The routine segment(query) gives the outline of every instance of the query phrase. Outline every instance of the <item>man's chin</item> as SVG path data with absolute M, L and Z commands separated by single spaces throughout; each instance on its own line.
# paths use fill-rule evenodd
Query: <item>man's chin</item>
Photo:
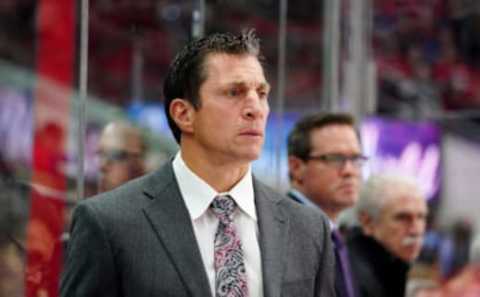
M 400 256 L 400 258 L 406 262 L 411 262 L 413 261 L 419 256 L 420 252 L 420 248 L 417 248 L 413 247 L 411 248 Z
M 344 192 L 342 191 L 339 196 L 340 197 L 342 197 L 337 201 L 341 201 L 341 203 L 340 203 L 343 208 L 349 208 L 354 206 L 358 199 L 358 197 L 356 194 L 356 192 Z
M 254 149 L 251 150 L 246 150 L 237 155 L 237 159 L 240 160 L 247 162 L 252 162 L 260 158 L 261 151 Z

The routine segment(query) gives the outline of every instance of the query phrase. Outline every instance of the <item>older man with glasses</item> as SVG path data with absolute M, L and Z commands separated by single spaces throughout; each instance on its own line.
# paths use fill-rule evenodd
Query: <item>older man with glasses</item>
M 316 113 L 305 117 L 298 121 L 288 137 L 288 155 L 289 175 L 291 183 L 291 188 L 288 194 L 292 199 L 300 203 L 314 206 L 319 208 L 326 213 L 330 220 L 332 231 L 332 238 L 335 244 L 336 264 L 336 292 L 339 297 L 351 297 L 356 296 L 356 285 L 351 274 L 347 252 L 341 236 L 337 229 L 336 221 L 340 212 L 353 206 L 358 198 L 359 187 L 361 180 L 361 166 L 368 160 L 362 154 L 359 140 L 355 128 L 355 121 L 351 115 L 343 113 Z

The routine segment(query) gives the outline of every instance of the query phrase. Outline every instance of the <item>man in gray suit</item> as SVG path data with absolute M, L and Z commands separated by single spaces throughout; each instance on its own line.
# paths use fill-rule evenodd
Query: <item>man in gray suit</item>
M 280 297 L 334 296 L 334 257 L 326 218 L 319 212 L 283 197 L 261 183 L 252 175 L 250 165 L 259 155 L 263 144 L 266 121 L 269 112 L 268 97 L 270 87 L 265 78 L 260 59 L 259 41 L 251 30 L 240 35 L 216 34 L 190 42 L 176 57 L 171 66 L 164 85 L 165 105 L 170 127 L 181 149 L 172 161 L 157 171 L 79 204 L 74 215 L 64 274 L 61 283 L 61 297 L 168 296 L 251 296 Z M 226 208 L 234 211 L 220 216 Z

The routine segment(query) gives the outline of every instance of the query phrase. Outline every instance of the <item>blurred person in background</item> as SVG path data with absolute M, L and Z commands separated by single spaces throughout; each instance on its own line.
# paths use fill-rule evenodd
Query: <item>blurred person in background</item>
M 456 274 L 464 268 L 464 266 L 468 264 L 469 260 L 470 249 L 472 244 L 473 228 L 471 223 L 468 220 L 460 219 L 455 221 L 448 231 L 449 231 L 445 237 L 439 250 L 439 260 L 442 273 L 445 278 L 449 278 Z
M 111 190 L 125 183 L 130 180 L 138 177 L 144 175 L 146 171 L 145 156 L 147 148 L 145 139 L 140 129 L 125 121 L 115 121 L 106 125 L 101 134 L 99 141 L 98 155 L 99 159 L 99 178 L 98 182 L 99 192 L 103 192 Z
M 437 265 L 431 265 L 430 263 L 422 262 L 419 256 L 416 261 L 412 264 L 408 273 L 405 296 L 408 297 L 443 297 L 442 279 Z
M 0 297 L 23 297 L 25 289 L 24 287 L 25 279 L 25 231 L 28 215 L 28 210 L 21 207 L 23 200 L 19 191 L 13 187 L 10 183 L 5 183 L 0 180 Z
M 60 235 L 62 227 L 61 208 L 63 201 L 40 193 L 34 186 L 20 181 L 11 181 L 0 184 L 0 297 L 40 297 L 57 296 L 58 292 L 59 269 L 62 255 L 63 242 L 55 235 Z
M 12 179 L 13 174 L 12 173 L 12 169 L 11 169 L 9 164 L 5 161 L 4 161 L 3 157 L 0 152 L 0 182 L 5 182 L 11 179 Z
M 470 246 L 469 262 L 463 269 L 446 282 L 445 287 L 445 297 L 475 297 L 480 296 L 480 235 L 477 235 Z
M 404 297 L 408 271 L 411 263 L 416 259 L 420 252 L 426 225 L 427 209 L 426 201 L 415 181 L 408 177 L 390 174 L 372 175 L 363 186 L 355 209 L 361 228 L 351 232 L 347 244 L 349 248 L 352 269 L 358 282 L 360 297 Z
M 406 289 L 406 293 L 405 297 L 444 297 L 442 289 L 439 283 L 432 280 L 424 279 L 409 279 L 407 283 Z
M 290 133 L 288 139 L 288 160 L 291 188 L 287 194 L 292 199 L 300 203 L 317 207 L 326 213 L 330 221 L 334 243 L 337 264 L 336 269 L 336 292 L 338 297 L 352 297 L 357 295 L 355 282 L 351 274 L 351 270 L 347 256 L 342 256 L 346 251 L 343 240 L 337 228 L 336 221 L 340 212 L 353 206 L 357 202 L 360 183 L 361 171 L 361 166 L 367 159 L 362 154 L 359 140 L 355 128 L 353 115 L 342 113 L 315 113 L 299 120 Z

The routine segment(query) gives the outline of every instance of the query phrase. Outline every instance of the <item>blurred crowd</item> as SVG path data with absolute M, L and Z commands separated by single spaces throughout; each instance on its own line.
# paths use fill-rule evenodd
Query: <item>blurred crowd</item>
M 372 56 L 377 66 L 378 98 L 378 113 L 411 117 L 427 117 L 438 116 L 441 111 L 476 109 L 480 106 L 480 59 L 479 55 L 480 9 L 477 1 L 461 0 L 397 0 L 379 1 L 372 1 L 373 23 L 371 32 Z M 115 104 L 126 105 L 136 95 L 132 76 L 135 68 L 141 67 L 142 95 L 145 100 L 157 100 L 162 97 L 160 83 L 168 66 L 169 58 L 178 46 L 189 38 L 191 27 L 193 3 L 169 1 L 125 1 L 115 4 L 111 1 L 91 1 L 90 36 L 89 85 L 91 92 Z M 288 70 L 286 86 L 287 106 L 302 108 L 315 102 L 321 94 L 322 74 L 322 6 L 314 0 L 289 7 L 287 34 L 287 66 Z M 261 1 L 245 6 L 242 1 L 229 1 L 228 5 L 221 2 L 206 7 L 206 26 L 209 31 L 229 31 L 248 26 L 256 28 L 264 41 L 265 54 L 268 61 L 277 61 L 278 27 L 278 3 L 274 1 Z M 0 31 L 0 40 L 10 40 L 0 43 L 0 57 L 28 68 L 34 67 L 34 1 L 6 1 L 10 4 L 1 6 L 2 23 L 6 24 Z M 268 65 L 271 79 L 275 79 L 275 65 Z M 212 10 L 227 17 L 217 19 Z
M 480 90 L 478 86 L 480 78 L 479 42 L 480 26 L 480 5 L 477 1 L 438 0 L 406 1 L 375 1 L 372 39 L 375 59 L 379 76 L 379 108 L 381 113 L 409 115 L 418 118 L 438 115 L 440 111 L 449 110 L 474 109 L 480 107 Z

